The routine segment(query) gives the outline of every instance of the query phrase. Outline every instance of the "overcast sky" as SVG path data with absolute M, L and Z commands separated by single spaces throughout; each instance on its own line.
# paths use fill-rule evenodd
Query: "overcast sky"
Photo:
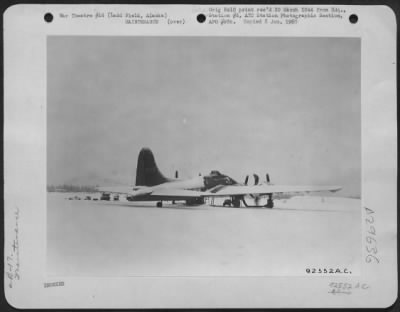
M 173 176 L 175 170 L 179 170 L 180 177 L 187 178 L 216 169 L 242 182 L 246 174 L 258 173 L 263 178 L 268 171 L 274 184 L 331 184 L 344 186 L 343 195 L 360 196 L 361 154 L 360 67 L 360 40 L 355 38 L 324 38 L 144 37 L 48 37 L 48 100 L 47 104 L 48 164 L 48 184 L 72 183 L 83 184 L 131 184 L 134 180 L 138 152 L 143 147 L 150 147 L 153 151 L 159 168 L 166 176 Z

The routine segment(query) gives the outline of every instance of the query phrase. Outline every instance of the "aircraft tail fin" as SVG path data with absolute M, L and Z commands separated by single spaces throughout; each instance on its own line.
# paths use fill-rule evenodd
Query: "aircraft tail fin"
M 159 170 L 157 166 L 155 161 L 154 156 L 151 150 L 147 148 L 142 148 L 139 154 L 138 158 L 136 174 L 136 186 L 152 186 L 164 183 L 170 181 L 170 179 L 166 178 Z

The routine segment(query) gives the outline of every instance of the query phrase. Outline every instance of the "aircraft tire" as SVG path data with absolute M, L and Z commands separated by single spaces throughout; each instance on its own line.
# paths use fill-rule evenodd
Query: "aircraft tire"
M 274 206 L 273 200 L 272 199 L 268 199 L 267 204 L 264 206 L 267 208 L 272 209 Z
M 232 203 L 233 207 L 238 208 L 240 207 L 240 199 L 236 199 L 236 197 L 233 201 L 232 199 Z

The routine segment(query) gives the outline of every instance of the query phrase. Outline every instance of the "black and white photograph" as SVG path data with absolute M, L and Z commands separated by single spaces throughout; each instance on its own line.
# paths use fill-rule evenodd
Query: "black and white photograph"
M 4 14 L 4 283 L 6 301 L 14 308 L 68 309 L 251 308 L 386 308 L 397 299 L 397 143 L 396 16 L 390 7 L 330 5 L 77 5 L 20 4 L 9 7 Z
M 307 270 L 320 269 L 357 273 L 360 259 L 361 205 L 360 201 L 361 183 L 360 38 L 154 37 L 114 37 L 50 36 L 47 40 L 47 171 L 48 191 L 47 214 L 47 269 L 50 274 L 108 276 L 202 276 L 307 275 Z

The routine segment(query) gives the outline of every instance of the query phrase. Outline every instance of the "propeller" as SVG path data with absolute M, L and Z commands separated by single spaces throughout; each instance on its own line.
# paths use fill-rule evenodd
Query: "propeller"
M 248 184 L 249 176 L 250 175 L 246 175 L 244 185 L 247 185 Z
M 175 178 L 178 179 L 178 170 L 176 170 L 175 173 Z
M 254 180 L 254 185 L 258 185 L 259 180 L 259 176 L 257 174 L 253 174 Z
M 268 172 L 266 175 L 266 182 L 269 183 L 270 183 L 270 178 Z

